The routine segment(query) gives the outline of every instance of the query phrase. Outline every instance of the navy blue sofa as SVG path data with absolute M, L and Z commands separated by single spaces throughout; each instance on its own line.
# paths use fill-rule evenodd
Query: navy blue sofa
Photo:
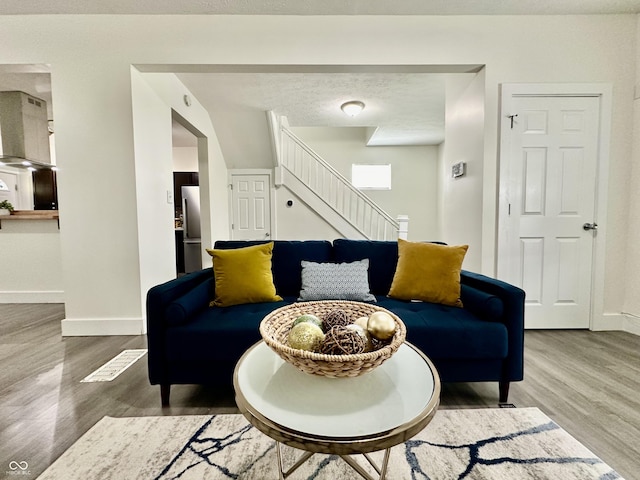
M 499 402 L 507 402 L 510 382 L 523 380 L 524 314 L 524 293 L 521 289 L 501 281 L 463 270 L 461 274 L 461 308 L 423 302 L 407 302 L 386 297 L 396 269 L 398 253 L 397 242 L 338 239 L 333 241 L 274 241 L 272 268 L 275 287 L 284 301 L 220 307 L 209 307 L 215 289 L 212 268 L 201 270 L 153 287 L 147 294 L 148 364 L 150 382 L 161 386 L 162 405 L 169 405 L 170 387 L 175 384 L 231 385 L 234 367 L 243 353 L 260 339 L 259 324 L 266 315 L 277 308 L 295 302 L 301 289 L 301 261 L 324 262 L 350 262 L 368 258 L 370 287 L 379 305 L 397 314 L 406 323 L 407 340 L 426 353 L 435 365 L 443 382 L 499 381 Z M 253 241 L 218 241 L 213 248 L 223 249 L 243 247 L 265 242 Z

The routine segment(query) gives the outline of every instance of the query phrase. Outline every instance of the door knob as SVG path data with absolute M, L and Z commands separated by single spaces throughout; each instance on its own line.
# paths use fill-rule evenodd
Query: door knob
M 583 225 L 583 229 L 586 231 L 593 230 L 597 230 L 598 226 L 597 223 L 593 222 L 595 223 L 584 223 Z

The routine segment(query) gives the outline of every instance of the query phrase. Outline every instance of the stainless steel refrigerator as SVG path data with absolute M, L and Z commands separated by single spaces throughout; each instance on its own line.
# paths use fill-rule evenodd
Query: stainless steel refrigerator
M 183 241 L 185 268 L 185 274 L 202 269 L 201 233 L 200 216 L 200 199 L 198 186 L 181 186 L 184 239 Z

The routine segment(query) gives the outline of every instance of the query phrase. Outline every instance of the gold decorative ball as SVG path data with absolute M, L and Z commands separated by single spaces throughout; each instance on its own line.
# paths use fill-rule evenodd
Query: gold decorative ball
M 368 319 L 367 328 L 368 332 L 376 339 L 384 341 L 390 339 L 395 334 L 396 324 L 393 318 L 387 313 L 382 311 L 378 311 L 371 314 Z
M 369 317 L 364 316 L 366 317 L 361 317 L 357 319 L 354 323 L 356 325 L 360 325 L 358 326 L 362 327 L 366 332 L 368 323 Z
M 325 336 L 320 327 L 310 322 L 303 322 L 297 324 L 291 328 L 288 337 L 288 343 L 292 348 L 310 351 L 318 351 L 324 340 Z

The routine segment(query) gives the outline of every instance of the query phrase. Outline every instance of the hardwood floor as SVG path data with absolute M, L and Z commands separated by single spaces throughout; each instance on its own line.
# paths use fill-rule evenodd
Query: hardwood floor
M 60 322 L 64 317 L 64 307 L 57 304 L 26 305 L 0 304 L 0 467 L 0 478 L 8 477 L 8 464 L 12 461 L 28 461 L 30 475 L 20 478 L 35 478 L 103 416 L 128 416 L 236 413 L 232 391 L 218 391 L 198 386 L 173 386 L 170 408 L 161 409 L 159 387 L 148 385 L 145 356 L 112 382 L 79 383 L 84 377 L 125 349 L 146 348 L 146 338 L 142 336 L 60 338 Z M 519 407 L 538 407 L 628 480 L 640 480 L 640 337 L 621 332 L 559 331 L 527 331 L 525 342 L 525 381 L 512 384 L 509 401 Z M 496 383 L 444 384 L 440 408 L 476 408 L 497 406 L 498 388 Z

